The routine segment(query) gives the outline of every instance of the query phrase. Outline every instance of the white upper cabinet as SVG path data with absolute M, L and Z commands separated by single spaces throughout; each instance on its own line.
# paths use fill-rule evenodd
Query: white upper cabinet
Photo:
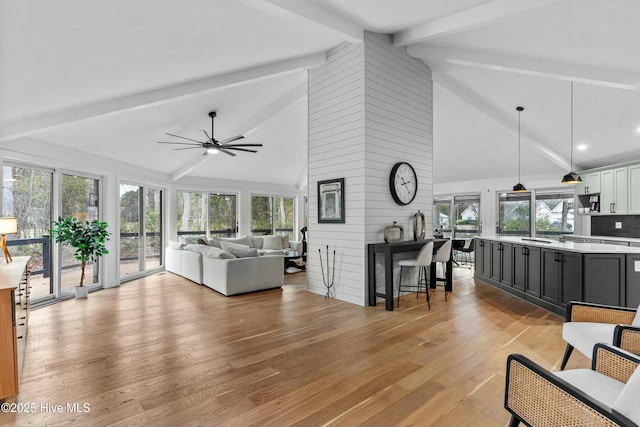
M 601 172 L 589 172 L 581 175 L 582 182 L 576 186 L 576 194 L 579 195 L 592 194 L 596 194 L 601 192 Z
M 628 185 L 627 180 L 628 170 L 627 166 L 618 168 L 607 170 L 601 172 L 600 205 L 600 214 L 627 214 L 628 208 Z
M 640 214 L 640 164 L 636 165 L 630 166 L 628 168 L 628 214 Z

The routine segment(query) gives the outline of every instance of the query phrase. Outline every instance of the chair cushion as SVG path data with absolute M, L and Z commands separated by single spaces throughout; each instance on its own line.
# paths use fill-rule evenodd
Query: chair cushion
M 640 327 L 640 304 L 637 310 L 635 317 L 633 321 L 632 322 L 632 326 L 639 327 Z
M 416 259 L 405 259 L 398 261 L 398 265 L 401 266 L 416 266 Z
M 638 366 L 627 382 L 623 389 L 614 403 L 613 403 L 612 408 L 619 412 L 639 425 L 640 425 L 640 405 L 638 405 L 638 396 L 640 396 L 640 368 Z
M 581 353 L 590 359 L 592 358 L 593 348 L 596 343 L 604 342 L 602 343 L 612 344 L 615 326 L 615 324 L 611 324 L 584 322 L 566 322 L 563 326 L 562 337 L 566 342 L 570 344 Z
M 618 397 L 625 386 L 625 384 L 612 378 L 589 369 L 574 369 L 564 371 L 554 372 L 554 374 L 571 384 L 588 395 L 599 401 L 608 407 L 612 407 Z

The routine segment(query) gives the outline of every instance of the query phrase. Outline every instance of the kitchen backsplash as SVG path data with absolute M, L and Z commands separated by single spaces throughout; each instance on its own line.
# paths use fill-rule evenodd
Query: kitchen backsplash
M 597 215 L 591 215 L 591 235 L 596 236 L 628 237 L 635 238 L 640 238 L 640 215 L 605 215 L 601 216 Z M 616 223 L 620 223 L 623 228 L 616 228 Z

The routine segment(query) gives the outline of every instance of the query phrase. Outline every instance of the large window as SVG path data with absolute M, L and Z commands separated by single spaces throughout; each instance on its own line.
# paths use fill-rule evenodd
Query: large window
M 251 229 L 253 235 L 287 234 L 290 239 L 296 239 L 296 233 L 294 232 L 295 222 L 295 198 L 289 197 L 273 196 L 253 195 L 251 205 Z
M 505 236 L 531 236 L 531 193 L 526 192 L 522 193 L 500 193 L 498 200 L 498 210 L 499 214 L 498 223 L 498 234 Z
M 163 193 L 161 189 L 122 183 L 120 187 L 120 273 L 121 277 L 135 275 L 158 268 L 162 265 L 162 215 Z
M 473 237 L 480 234 L 480 201 L 479 197 L 460 197 L 456 196 L 454 199 L 454 209 L 455 215 L 454 234 L 455 238 Z
M 535 224 L 536 232 L 536 236 L 558 237 L 559 235 L 574 234 L 574 198 L 572 192 L 542 192 L 536 192 L 536 219 Z
M 31 256 L 32 269 L 31 274 L 31 299 L 36 302 L 44 298 L 51 298 L 54 293 L 51 269 L 51 241 L 49 237 L 49 231 L 51 224 L 53 171 L 5 164 L 3 171 L 2 216 L 9 216 L 17 218 L 17 225 L 18 233 L 14 235 L 6 235 L 11 256 Z
M 451 218 L 451 199 L 436 199 L 434 203 L 434 226 L 438 233 L 442 233 L 443 237 L 452 237 Z
M 210 236 L 233 237 L 237 232 L 237 195 L 233 194 L 207 193 L 179 191 L 177 194 L 177 225 L 178 235 L 185 236 L 201 236 L 205 235 Z

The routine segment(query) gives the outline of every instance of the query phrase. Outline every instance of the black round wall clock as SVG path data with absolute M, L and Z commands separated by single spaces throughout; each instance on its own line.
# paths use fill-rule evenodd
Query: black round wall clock
M 392 168 L 389 179 L 389 187 L 394 201 L 400 205 L 409 205 L 414 199 L 416 197 L 418 185 L 416 172 L 410 164 L 406 162 L 398 162 Z

